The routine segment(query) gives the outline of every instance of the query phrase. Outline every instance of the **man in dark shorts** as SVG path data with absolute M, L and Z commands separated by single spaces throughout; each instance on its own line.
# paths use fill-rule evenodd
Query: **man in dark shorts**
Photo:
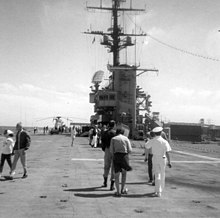
M 127 171 L 131 171 L 132 169 L 130 165 L 129 164 L 129 157 L 128 155 L 132 150 L 131 144 L 129 140 L 126 136 L 122 135 L 124 134 L 124 129 L 122 128 L 117 128 L 116 132 L 116 136 L 111 139 L 110 148 L 110 152 L 112 153 L 113 157 L 113 161 L 115 172 L 115 184 L 117 191 L 115 194 L 115 196 L 120 197 L 122 193 L 123 194 L 127 194 L 127 189 L 125 189 L 125 187 Z M 119 190 L 119 181 L 120 171 L 122 175 L 121 180 L 121 193 Z

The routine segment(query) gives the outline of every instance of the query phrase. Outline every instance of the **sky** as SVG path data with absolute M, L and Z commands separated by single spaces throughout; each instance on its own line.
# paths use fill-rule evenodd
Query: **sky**
M 35 126 L 54 125 L 51 117 L 58 116 L 68 117 L 77 122 L 89 122 L 91 116 L 94 112 L 94 105 L 89 103 L 89 95 L 92 76 L 97 71 L 102 69 L 105 73 L 105 78 L 101 85 L 106 85 L 108 76 L 107 64 L 112 62 L 112 56 L 100 43 L 101 37 L 83 34 L 86 30 L 100 30 L 106 32 L 111 24 L 111 13 L 86 10 L 86 1 L 62 0 L 0 0 L 0 97 L 1 101 L 0 114 L 0 125 L 14 125 L 21 120 L 25 126 Z M 159 69 L 158 73 L 148 71 L 137 78 L 137 83 L 147 93 L 151 95 L 152 105 L 151 111 L 160 112 L 160 118 L 164 121 L 198 123 L 201 118 L 205 118 L 205 123 L 220 125 L 220 31 L 220 1 L 216 0 L 209 1 L 205 0 L 194 1 L 188 0 L 132 0 L 132 8 L 146 8 L 146 12 L 137 14 L 131 13 L 122 17 L 121 25 L 126 32 L 147 33 L 147 37 L 137 37 L 137 46 L 121 53 L 121 63 L 134 64 L 140 64 L 140 68 L 149 69 Z M 99 6 L 99 0 L 87 0 L 88 6 Z M 111 6 L 111 0 L 103 0 L 103 6 Z M 129 1 L 122 3 L 124 7 L 130 6 Z

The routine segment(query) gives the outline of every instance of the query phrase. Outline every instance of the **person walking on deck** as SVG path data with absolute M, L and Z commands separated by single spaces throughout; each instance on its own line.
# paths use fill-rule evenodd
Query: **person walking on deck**
M 155 175 L 155 191 L 154 196 L 159 197 L 161 197 L 162 191 L 164 190 L 165 184 L 165 171 L 167 160 L 168 162 L 167 166 L 168 164 L 169 168 L 171 168 L 171 164 L 169 152 L 171 151 L 171 148 L 169 144 L 166 140 L 162 138 L 161 134 L 163 129 L 162 127 L 157 127 L 152 130 L 152 131 L 155 135 L 155 137 L 147 142 L 146 147 L 146 156 L 145 161 L 147 161 L 148 150 L 152 148 L 153 160 L 152 158 L 153 166 L 153 171 Z
M 131 153 L 132 149 L 130 141 L 127 137 L 123 135 L 124 133 L 124 129 L 121 127 L 116 130 L 116 136 L 111 139 L 110 147 L 110 151 L 113 156 L 113 161 L 115 173 L 115 185 L 117 190 L 115 194 L 116 197 L 120 197 L 122 193 L 123 194 L 127 194 L 128 190 L 125 187 L 127 172 L 132 170 L 132 168 L 129 164 L 129 155 L 127 154 Z M 120 191 L 119 184 L 119 178 L 121 172 L 121 189 Z
M 24 172 L 22 178 L 26 178 L 28 176 L 27 171 L 27 157 L 26 152 L 29 148 L 30 147 L 31 139 L 28 133 L 24 130 L 21 122 L 18 122 L 16 126 L 17 132 L 16 137 L 16 141 L 14 147 L 14 159 L 12 165 L 11 174 L 10 172 L 12 179 L 15 174 L 15 171 L 18 159 L 20 158 L 20 159 L 23 169 Z
M 0 177 L 1 177 L 3 170 L 5 160 L 7 160 L 8 165 L 9 165 L 11 171 L 12 166 L 12 162 L 11 157 L 13 152 L 14 142 L 13 137 L 14 133 L 10 130 L 5 130 L 4 132 L 5 140 L 3 141 L 3 145 L 1 157 L 0 168 Z
M 112 155 L 110 152 L 110 144 L 111 140 L 116 134 L 116 132 L 114 128 L 115 126 L 115 122 L 116 121 L 112 120 L 109 122 L 108 129 L 103 132 L 101 136 L 102 145 L 102 149 L 104 152 L 104 171 L 103 176 L 104 180 L 102 188 L 103 187 L 107 187 L 107 184 L 109 172 L 111 169 L 111 175 L 110 179 L 111 181 L 110 190 L 114 190 L 114 186 L 115 178 L 114 168 L 112 159 Z

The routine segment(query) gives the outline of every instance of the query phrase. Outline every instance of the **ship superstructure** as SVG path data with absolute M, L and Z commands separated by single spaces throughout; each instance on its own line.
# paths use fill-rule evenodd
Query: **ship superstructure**
M 92 81 L 95 87 L 90 94 L 90 103 L 95 103 L 94 109 L 95 115 L 93 115 L 91 121 L 95 123 L 99 122 L 106 123 L 112 119 L 118 123 L 122 123 L 128 126 L 130 130 L 130 135 L 133 139 L 138 129 L 143 129 L 144 124 L 149 123 L 151 119 L 150 112 L 151 103 L 150 99 L 150 95 L 144 93 L 144 92 L 137 84 L 137 77 L 143 73 L 149 71 L 159 71 L 155 69 L 142 69 L 138 66 L 136 64 L 131 66 L 126 63 L 120 63 L 120 51 L 130 46 L 135 46 L 134 40 L 133 42 L 131 37 L 142 37 L 147 35 L 144 34 L 125 33 L 123 28 L 118 24 L 118 20 L 122 13 L 131 12 L 144 12 L 146 9 L 136 9 L 132 8 L 132 2 L 130 2 L 130 8 L 122 8 L 120 4 L 126 2 L 126 0 L 112 0 L 112 7 L 102 7 L 102 0 L 99 7 L 88 7 L 86 9 L 110 11 L 112 16 L 112 25 L 107 32 L 99 31 L 88 31 L 84 33 L 103 36 L 102 37 L 101 45 L 105 46 L 112 54 L 112 64 L 108 64 L 107 68 L 110 73 L 108 85 L 100 90 L 99 87 L 100 82 L 103 75 L 102 71 L 97 71 L 93 77 Z

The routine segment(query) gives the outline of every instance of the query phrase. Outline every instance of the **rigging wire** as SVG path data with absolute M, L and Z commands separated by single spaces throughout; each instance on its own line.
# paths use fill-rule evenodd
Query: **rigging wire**
M 176 47 L 166 43 L 156 38 L 149 34 L 146 35 L 155 41 L 161 44 L 170 48 L 181 52 L 187 54 L 201 58 L 210 60 L 215 61 L 220 61 L 220 59 L 215 58 L 202 55 L 195 53 L 179 48 Z
M 174 50 L 181 52 L 185 54 L 188 54 L 196 57 L 205 59 L 213 61 L 220 61 L 220 59 L 216 58 L 203 55 L 193 52 L 182 49 L 169 44 L 164 42 L 157 38 L 147 33 L 128 16 L 130 15 L 127 15 L 128 17 L 135 26 L 136 24 L 138 28 L 139 27 L 141 32 L 146 34 L 148 37 L 157 42 L 160 44 L 161 44 Z
M 125 16 L 125 12 L 124 11 L 122 12 L 123 16 L 123 27 L 125 33 L 126 31 L 126 27 Z M 125 49 L 125 62 L 127 65 L 128 59 L 128 55 L 127 46 Z
M 136 14 L 135 17 L 135 64 L 136 66 L 137 52 L 137 44 L 136 41 L 137 43 L 136 30 L 137 32 L 136 25 L 137 27 L 136 22 Z

